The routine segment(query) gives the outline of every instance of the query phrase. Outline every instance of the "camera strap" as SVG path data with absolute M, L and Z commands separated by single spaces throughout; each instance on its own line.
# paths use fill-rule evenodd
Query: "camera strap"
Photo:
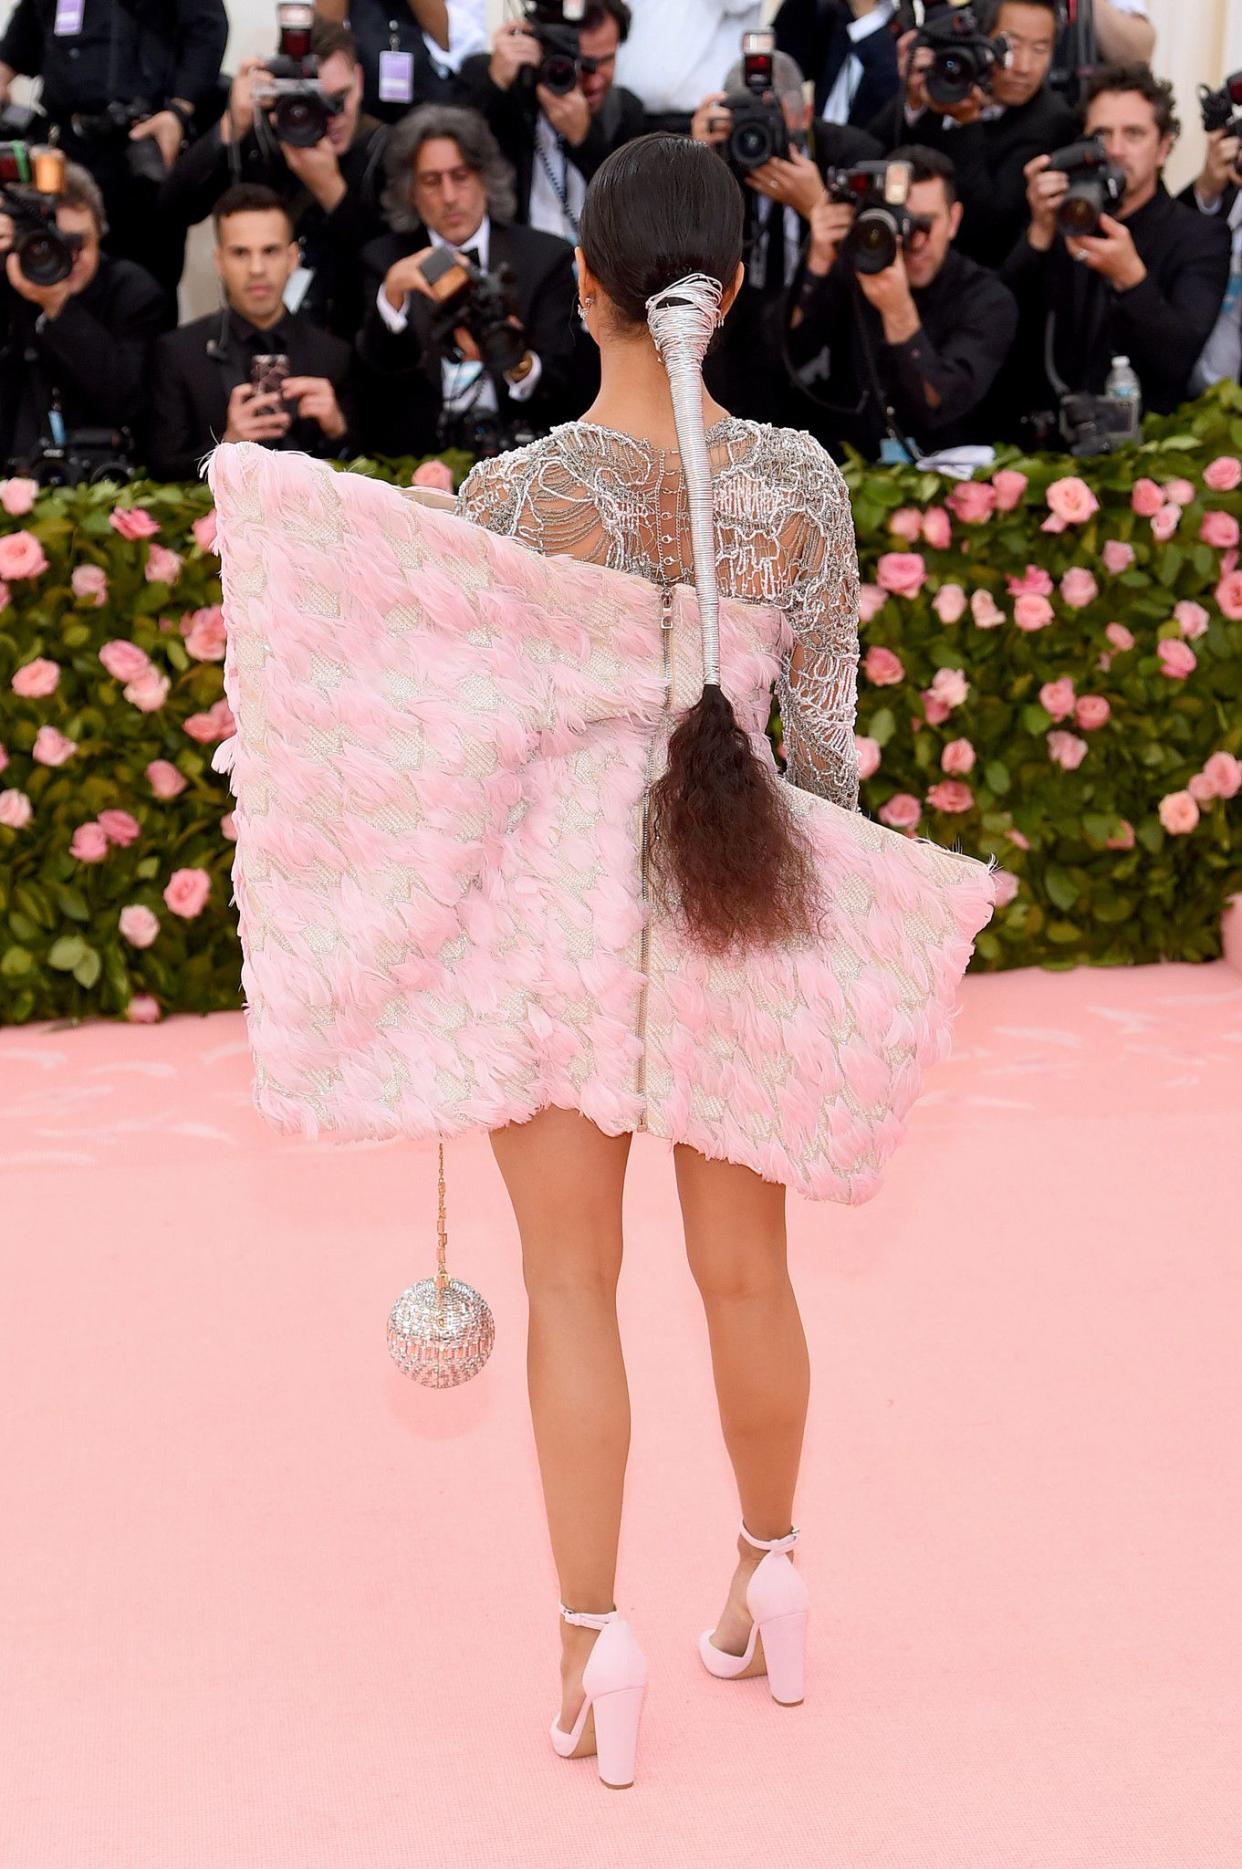
M 568 197 L 568 183 L 569 161 L 565 139 L 556 133 L 556 145 L 560 155 L 562 174 L 558 180 L 546 151 L 544 139 L 540 135 L 538 125 L 548 121 L 541 114 L 537 122 L 534 139 L 535 155 L 560 205 L 566 224 L 570 227 L 575 243 L 579 243 L 580 233 L 578 219 L 571 209 Z

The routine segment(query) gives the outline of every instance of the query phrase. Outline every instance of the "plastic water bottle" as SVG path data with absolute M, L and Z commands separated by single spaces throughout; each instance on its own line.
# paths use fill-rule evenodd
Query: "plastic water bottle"
M 1137 437 L 1140 431 L 1142 405 L 1140 380 L 1132 367 L 1128 356 L 1119 355 L 1112 358 L 1112 364 L 1105 386 L 1105 398 L 1125 410 L 1129 417 L 1128 432 Z

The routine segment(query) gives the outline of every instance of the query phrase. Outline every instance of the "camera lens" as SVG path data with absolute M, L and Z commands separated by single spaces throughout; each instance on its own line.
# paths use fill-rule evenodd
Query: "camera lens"
M 539 82 L 555 95 L 568 95 L 577 85 L 577 64 L 575 60 L 565 55 L 555 53 L 545 57 L 539 72 Z
M 321 98 L 313 93 L 282 96 L 278 99 L 272 114 L 274 126 L 278 140 L 296 148 L 309 148 L 318 143 L 327 132 L 328 113 Z
M 773 140 L 768 126 L 760 122 L 739 124 L 730 140 L 730 153 L 735 163 L 741 168 L 750 169 L 762 166 L 773 155 Z
M 885 209 L 864 210 L 857 216 L 850 238 L 857 271 L 864 274 L 877 274 L 895 263 L 899 244 L 897 226 L 893 216 Z
M 927 91 L 933 101 L 944 104 L 958 103 L 965 99 L 979 78 L 975 60 L 963 51 L 949 49 L 937 52 L 928 73 Z
M 1063 230 L 1072 236 L 1091 235 L 1097 232 L 1100 214 L 1104 207 L 1103 189 L 1098 181 L 1090 180 L 1078 184 L 1063 198 L 1058 215 L 1059 223 Z
M 60 283 L 68 277 L 72 269 L 73 257 L 65 242 L 56 232 L 48 230 L 28 233 L 15 244 L 21 272 L 32 285 L 49 286 Z

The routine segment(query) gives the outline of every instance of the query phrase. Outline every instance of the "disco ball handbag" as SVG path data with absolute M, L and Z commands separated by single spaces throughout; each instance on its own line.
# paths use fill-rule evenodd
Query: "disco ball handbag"
M 470 1285 L 448 1275 L 446 1261 L 447 1244 L 445 1192 L 444 1150 L 442 1141 L 438 1147 L 438 1250 L 436 1274 L 408 1286 L 398 1297 L 388 1316 L 387 1337 L 390 1354 L 401 1372 L 423 1386 L 438 1389 L 459 1386 L 478 1374 L 487 1362 L 495 1340 L 494 1316 L 481 1294 Z

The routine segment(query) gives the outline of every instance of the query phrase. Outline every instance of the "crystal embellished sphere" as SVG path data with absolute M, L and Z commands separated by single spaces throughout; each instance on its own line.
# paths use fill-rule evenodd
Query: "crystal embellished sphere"
M 494 1317 L 486 1301 L 474 1288 L 457 1278 L 432 1277 L 415 1282 L 400 1294 L 389 1315 L 387 1333 L 389 1352 L 402 1372 L 423 1386 L 440 1389 L 460 1385 L 480 1372 L 492 1351 L 495 1335 Z

